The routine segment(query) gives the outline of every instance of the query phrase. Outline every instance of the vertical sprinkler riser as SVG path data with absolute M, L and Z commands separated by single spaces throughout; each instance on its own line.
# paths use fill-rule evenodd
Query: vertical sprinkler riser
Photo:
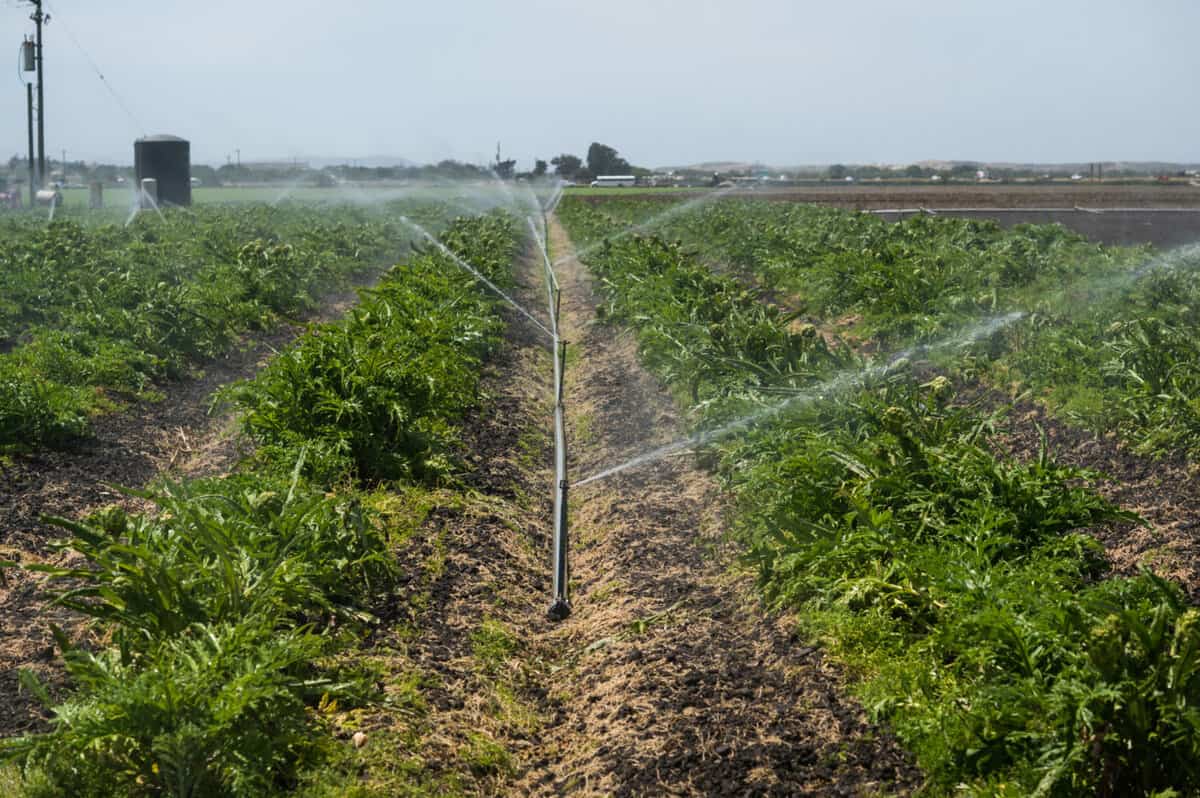
M 555 417 L 556 483 L 553 550 L 554 596 L 548 615 L 553 620 L 562 620 L 570 614 L 568 553 L 569 549 L 569 512 L 566 446 L 563 401 L 563 376 L 565 372 L 566 342 L 560 340 L 555 358 L 555 383 L 556 399 L 554 413 Z
M 561 292 L 543 239 L 539 234 L 532 217 L 527 217 L 528 228 L 542 254 L 553 348 L 555 468 L 555 486 L 552 552 L 553 598 L 548 611 L 549 618 L 556 621 L 562 620 L 570 615 L 568 548 L 568 520 L 569 516 L 566 442 L 563 398 L 567 343 L 561 339 L 558 322 L 561 303 Z

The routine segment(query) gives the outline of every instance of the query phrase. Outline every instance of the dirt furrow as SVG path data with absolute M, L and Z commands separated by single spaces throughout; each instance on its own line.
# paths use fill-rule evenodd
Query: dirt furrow
M 579 489 L 572 498 L 573 616 L 547 634 L 546 645 L 566 654 L 549 693 L 558 713 L 544 735 L 543 753 L 520 787 L 538 795 L 852 795 L 908 793 L 920 782 L 916 770 L 887 733 L 869 724 L 861 708 L 843 696 L 838 675 L 817 650 L 794 638 L 786 618 L 767 617 L 755 600 L 750 577 L 731 567 L 737 557 L 722 533 L 722 500 L 712 479 L 686 458 L 672 458 Z M 574 480 L 681 435 L 683 427 L 669 395 L 639 366 L 631 334 L 596 322 L 597 298 L 583 266 L 571 258 L 558 273 L 564 291 L 562 329 L 572 346 L 566 388 Z M 551 237 L 555 259 L 573 251 L 564 230 L 555 222 Z

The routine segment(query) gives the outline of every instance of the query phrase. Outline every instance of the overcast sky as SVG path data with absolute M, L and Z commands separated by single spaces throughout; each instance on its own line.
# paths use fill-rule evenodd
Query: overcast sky
M 659 166 L 715 160 L 754 160 L 777 165 L 842 162 L 908 162 L 924 159 L 1015 161 L 1157 160 L 1200 161 L 1200 3 L 1193 0 L 672 0 L 417 0 L 46 0 L 53 19 L 46 30 L 47 150 L 58 156 L 132 160 L 132 140 L 143 133 L 171 133 L 191 139 L 195 162 L 222 163 L 239 148 L 243 160 L 322 156 L 402 156 L 418 161 L 491 158 L 498 140 L 522 165 L 566 151 L 582 155 L 593 139 L 611 144 L 636 165 Z M 14 74 L 1 96 L 4 156 L 26 150 L 24 92 Z M 0 0 L 0 18 L 15 62 L 21 36 L 33 29 L 20 0 Z M 84 51 L 107 78 L 121 102 L 102 83 Z

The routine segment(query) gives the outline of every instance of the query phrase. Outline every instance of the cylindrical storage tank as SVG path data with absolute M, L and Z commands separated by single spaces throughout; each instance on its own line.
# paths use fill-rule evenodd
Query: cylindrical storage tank
M 190 142 L 184 139 L 168 135 L 157 135 L 135 140 L 135 169 L 138 186 L 146 179 L 153 179 L 157 181 L 158 194 L 157 199 L 158 203 L 186 206 L 191 205 Z

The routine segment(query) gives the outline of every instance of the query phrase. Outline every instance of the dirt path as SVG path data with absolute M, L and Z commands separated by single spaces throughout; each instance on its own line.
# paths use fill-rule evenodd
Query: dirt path
M 551 433 L 551 361 L 548 340 L 514 311 L 506 310 L 507 332 L 504 342 L 485 364 L 480 406 L 461 424 L 466 471 L 461 484 L 444 491 L 415 491 L 425 506 L 417 509 L 399 492 L 400 517 L 424 517 L 398 549 L 403 585 L 377 612 L 383 623 L 355 657 L 376 664 L 384 675 L 389 699 L 355 722 L 372 739 L 365 751 L 364 778 L 379 794 L 500 796 L 519 795 L 512 783 L 538 755 L 547 713 L 546 689 L 553 653 L 541 642 L 551 628 L 545 612 L 550 597 L 549 550 L 553 468 Z M 528 251 L 518 265 L 515 297 L 542 318 L 541 257 Z
M 289 324 L 255 339 L 244 348 L 206 365 L 202 377 L 167 385 L 162 401 L 138 403 L 121 412 L 99 418 L 94 425 L 94 435 L 70 450 L 44 450 L 0 459 L 0 560 L 65 564 L 69 555 L 58 554 L 50 544 L 66 533 L 41 521 L 43 514 L 77 519 L 104 506 L 119 504 L 131 511 L 146 510 L 146 502 L 120 494 L 113 486 L 143 487 L 158 476 L 193 477 L 223 473 L 245 452 L 231 413 L 209 415 L 209 403 L 214 390 L 228 383 L 251 376 L 303 331 L 303 325 Z M 0 573 L 0 737 L 27 732 L 42 726 L 47 713 L 18 687 L 18 670 L 27 667 L 54 688 L 62 684 L 63 675 L 48 626 L 53 622 L 79 637 L 84 631 L 77 615 L 48 605 L 39 590 L 41 576 L 14 570 Z M 349 292 L 328 296 L 310 322 L 324 322 L 340 317 L 357 301 L 357 293 Z
M 722 537 L 720 497 L 712 480 L 687 458 L 674 458 L 579 489 L 572 498 L 572 562 L 575 614 L 545 636 L 547 648 L 566 653 L 548 698 L 558 711 L 543 735 L 542 754 L 520 784 L 521 791 L 538 795 L 854 795 L 910 792 L 920 781 L 914 767 L 884 731 L 868 725 L 861 708 L 841 695 L 838 676 L 817 651 L 792 637 L 785 620 L 763 617 L 748 576 L 730 570 L 736 556 Z M 639 366 L 631 334 L 595 323 L 597 300 L 584 268 L 572 258 L 561 269 L 564 335 L 573 345 L 566 385 L 572 479 L 577 479 L 679 435 L 683 427 L 668 394 Z M 564 230 L 556 222 L 550 230 L 554 258 L 572 251 Z

